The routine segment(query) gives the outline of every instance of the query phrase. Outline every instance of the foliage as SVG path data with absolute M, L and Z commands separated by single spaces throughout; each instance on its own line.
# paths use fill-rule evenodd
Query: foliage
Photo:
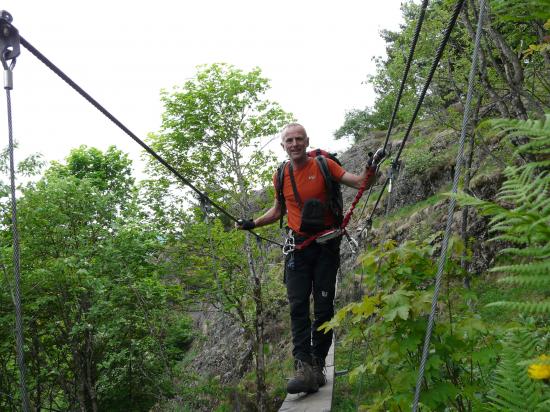
M 548 299 L 550 266 L 550 177 L 547 158 L 550 150 L 550 115 L 546 115 L 546 120 L 531 120 L 499 119 L 487 122 L 479 127 L 487 135 L 504 133 L 510 140 L 521 136 L 523 144 L 517 147 L 516 154 L 529 157 L 530 161 L 517 165 L 508 166 L 505 171 L 506 179 L 495 202 L 485 201 L 462 194 L 457 197 L 462 204 L 475 206 L 481 213 L 490 216 L 490 231 L 494 234 L 491 240 L 504 242 L 507 246 L 500 251 L 501 263 L 490 270 L 502 274 L 498 282 L 518 288 L 520 300 L 512 301 L 499 300 L 488 305 L 503 310 L 510 310 L 526 317 L 535 316 L 536 325 L 540 326 L 536 334 L 524 328 L 513 328 L 509 331 L 501 354 L 502 359 L 494 375 L 488 396 L 490 403 L 486 410 L 546 410 L 550 404 L 550 399 L 543 385 L 530 379 L 527 373 L 526 359 L 534 358 L 537 353 L 549 351 L 545 336 L 550 303 Z
M 549 56 L 548 29 L 549 9 L 548 0 L 491 0 L 486 24 L 483 31 L 478 70 L 480 85 L 476 85 L 481 118 L 496 113 L 501 116 L 527 118 L 530 112 L 539 116 L 550 107 L 550 86 L 547 81 Z M 376 73 L 367 78 L 367 83 L 371 85 L 376 94 L 374 104 L 364 109 L 355 109 L 347 111 L 343 124 L 335 133 L 335 138 L 352 137 L 357 141 L 372 130 L 382 130 L 388 127 L 394 107 L 416 25 L 420 7 L 419 2 L 407 1 L 402 4 L 403 23 L 397 31 L 382 30 L 380 34 L 386 43 L 386 56 L 375 57 Z M 470 1 L 465 4 L 427 93 L 425 101 L 419 114 L 421 119 L 431 117 L 441 126 L 459 130 L 467 84 L 479 7 L 479 1 Z M 432 62 L 435 45 L 439 44 L 455 1 L 439 0 L 429 4 L 396 118 L 397 125 L 409 122 L 419 93 L 425 81 Z
M 333 319 L 322 327 L 326 329 L 342 326 L 348 327 L 345 343 L 357 347 L 368 347 L 368 354 L 363 361 L 350 372 L 351 384 L 360 378 L 367 381 L 368 393 L 361 398 L 369 402 L 361 407 L 365 410 L 404 410 L 410 408 L 421 354 L 427 316 L 431 308 L 432 291 L 430 286 L 436 270 L 432 256 L 439 247 L 435 237 L 423 243 L 406 242 L 398 246 L 391 240 L 360 257 L 361 268 L 365 271 L 367 284 L 374 293 L 339 310 Z M 490 333 L 490 326 L 478 317 L 466 311 L 467 300 L 473 298 L 471 294 L 451 286 L 454 280 L 459 279 L 464 275 L 459 266 L 451 260 L 446 267 L 447 281 L 444 302 L 440 303 L 439 319 L 432 338 L 431 355 L 427 365 L 421 403 L 431 410 L 444 410 L 450 405 L 457 410 L 464 410 L 480 404 L 479 398 L 485 387 L 485 369 L 494 365 L 498 343 Z M 451 242 L 450 249 L 458 257 L 463 249 L 461 242 L 455 239 Z
M 192 176 L 197 186 L 216 198 L 238 203 L 242 200 L 238 195 L 244 191 L 264 185 L 269 182 L 273 168 L 273 156 L 268 152 L 261 150 L 263 143 L 261 139 L 275 135 L 282 126 L 291 120 L 292 116 L 283 111 L 279 105 L 266 99 L 264 95 L 269 88 L 269 81 L 262 76 L 259 67 L 246 73 L 228 64 L 215 64 L 208 66 L 200 66 L 195 77 L 189 80 L 181 87 L 170 93 L 163 91 L 162 98 L 164 109 L 161 132 L 150 136 L 152 146 L 170 163 L 177 166 L 184 176 Z M 158 168 L 155 171 L 162 176 L 167 176 L 167 172 Z M 242 188 L 238 178 L 244 179 Z
M 355 143 L 364 138 L 366 133 L 372 129 L 374 125 L 379 124 L 372 117 L 372 115 L 368 109 L 362 110 L 354 109 L 346 112 L 343 125 L 333 133 L 336 139 L 351 137 Z
M 518 410 L 541 411 L 548 410 L 550 403 L 550 396 L 544 383 L 530 379 L 525 366 L 522 361 L 526 358 L 534 357 L 537 351 L 541 349 L 542 340 L 540 334 L 524 329 L 513 329 L 507 335 L 503 345 L 501 354 L 502 358 L 493 375 L 490 391 L 488 395 L 489 402 L 485 405 L 484 410 L 489 411 Z
M 230 213 L 222 214 L 200 196 L 192 202 L 185 191 L 171 191 L 173 180 L 166 171 L 151 164 L 151 170 L 163 179 L 158 186 L 153 182 L 147 187 L 154 221 L 168 223 L 171 232 L 166 245 L 167 264 L 176 264 L 170 269 L 184 285 L 186 297 L 195 301 L 209 304 L 230 316 L 244 331 L 244 337 L 255 358 L 257 404 L 261 407 L 266 404 L 262 320 L 274 304 L 270 297 L 280 295 L 280 284 L 271 292 L 275 283 L 267 277 L 266 245 L 253 245 L 249 234 L 234 230 L 233 216 L 248 218 L 271 202 L 259 189 L 270 186 L 275 166 L 273 153 L 264 150 L 267 139 L 272 140 L 283 125 L 292 120 L 292 116 L 282 110 L 279 105 L 264 98 L 270 84 L 257 67 L 246 73 L 226 63 L 199 67 L 196 75 L 171 93 L 163 92 L 162 99 L 165 108 L 161 131 L 150 136 L 152 147 L 185 176 L 191 176 L 194 184 Z M 177 209 L 182 204 L 189 209 L 183 222 L 171 220 L 182 215 Z
M 538 19 L 547 20 L 550 16 L 550 0 L 490 0 L 489 4 L 497 17 L 505 21 L 523 22 L 527 22 Z
M 181 356 L 191 338 L 189 321 L 170 310 L 178 304 L 180 288 L 164 283 L 155 260 L 159 250 L 158 235 L 141 221 L 141 214 L 133 198 L 134 189 L 126 155 L 113 148 L 103 153 L 95 149 L 80 148 L 70 154 L 68 164 L 54 164 L 37 183 L 23 191 L 19 204 L 19 225 L 21 237 L 21 257 L 22 287 L 28 381 L 33 405 L 38 409 L 74 410 L 78 409 L 121 410 L 148 410 L 159 397 L 170 393 L 170 383 L 167 379 L 171 362 Z M 12 332 L 13 324 L 13 306 L 8 303 L 12 285 L 7 275 L 11 270 L 11 234 L 5 225 L 0 235 L 1 260 L 5 275 L 0 281 L 0 370 L 2 389 L 18 396 Z M 0 397 L 0 409 L 9 409 L 20 401 Z
M 520 302 L 494 302 L 492 305 L 519 311 L 526 314 L 550 314 L 550 303 L 548 299 L 550 266 L 550 183 L 549 162 L 546 157 L 550 151 L 550 115 L 546 115 L 546 121 L 497 120 L 489 123 L 490 131 L 506 132 L 510 138 L 520 135 L 530 139 L 516 149 L 516 153 L 530 156 L 534 160 L 519 166 L 510 166 L 505 170 L 506 180 L 500 191 L 496 202 L 484 201 L 470 196 L 460 195 L 459 199 L 463 204 L 475 206 L 481 213 L 491 216 L 491 232 L 496 233 L 492 240 L 506 242 L 512 245 L 499 253 L 508 260 L 491 270 L 506 274 L 499 282 L 519 287 L 523 290 L 531 290 L 540 294 L 540 299 Z
M 356 141 L 363 137 L 371 130 L 383 130 L 388 128 L 406 64 L 406 58 L 410 49 L 420 9 L 418 2 L 408 1 L 401 5 L 403 22 L 397 31 L 381 30 L 380 35 L 386 43 L 386 57 L 379 56 L 373 59 L 376 65 L 376 74 L 368 76 L 367 83 L 371 85 L 376 95 L 374 105 L 361 110 L 355 109 L 347 112 L 344 123 L 335 133 L 335 138 L 353 136 Z M 439 44 L 445 27 L 448 22 L 453 5 L 450 1 L 430 2 L 416 48 L 411 67 L 403 92 L 394 124 L 402 124 L 410 121 L 418 95 L 426 80 L 434 55 L 434 45 Z M 467 36 L 461 27 L 457 26 L 451 36 L 450 43 L 445 52 L 437 72 L 428 91 L 421 117 L 425 117 L 425 113 L 429 113 L 449 107 L 459 101 L 465 88 L 467 77 L 469 46 Z

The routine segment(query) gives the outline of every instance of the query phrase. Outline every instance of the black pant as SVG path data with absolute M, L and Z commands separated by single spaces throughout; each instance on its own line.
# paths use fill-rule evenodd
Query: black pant
M 312 363 L 312 355 L 323 362 L 329 350 L 332 340 L 332 330 L 326 333 L 317 330 L 319 326 L 333 317 L 336 276 L 340 261 L 339 251 L 340 239 L 334 239 L 323 245 L 313 243 L 302 250 L 297 250 L 287 255 L 285 262 L 285 280 L 290 308 L 291 326 L 293 341 L 293 358 Z M 310 296 L 313 290 L 314 318 L 313 325 L 310 319 Z

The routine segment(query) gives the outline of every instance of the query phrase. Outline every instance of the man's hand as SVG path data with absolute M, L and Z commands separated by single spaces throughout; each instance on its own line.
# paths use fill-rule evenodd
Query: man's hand
M 384 158 L 386 154 L 385 153 L 383 148 L 379 148 L 374 154 L 370 153 L 369 154 L 369 158 L 367 161 L 367 168 L 373 167 L 374 166 L 375 167 L 380 164 L 380 163 Z
M 256 225 L 253 219 L 239 219 L 236 223 L 236 228 L 240 230 L 251 230 L 255 228 L 257 226 Z

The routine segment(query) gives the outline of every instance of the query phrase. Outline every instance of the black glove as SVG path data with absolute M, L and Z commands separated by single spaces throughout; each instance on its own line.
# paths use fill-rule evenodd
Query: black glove
M 377 166 L 382 160 L 385 157 L 385 153 L 383 148 L 379 148 L 373 155 L 372 152 L 367 153 L 369 158 L 367 161 L 367 167 Z
M 245 230 L 250 230 L 255 228 L 256 226 L 256 225 L 253 219 L 239 219 L 238 223 L 240 227 L 240 229 Z

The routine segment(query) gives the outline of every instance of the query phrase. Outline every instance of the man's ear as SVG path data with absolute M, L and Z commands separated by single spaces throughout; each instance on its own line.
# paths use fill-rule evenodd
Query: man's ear
M 309 137 L 306 137 L 305 144 L 306 148 L 309 147 Z

